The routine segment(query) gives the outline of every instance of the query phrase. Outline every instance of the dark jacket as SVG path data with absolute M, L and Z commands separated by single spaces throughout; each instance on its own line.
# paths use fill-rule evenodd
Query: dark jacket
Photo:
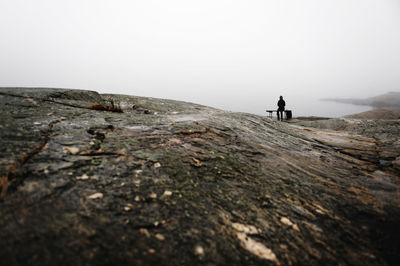
M 285 101 L 282 99 L 279 100 L 277 106 L 278 104 L 278 111 L 284 111 L 285 109 Z

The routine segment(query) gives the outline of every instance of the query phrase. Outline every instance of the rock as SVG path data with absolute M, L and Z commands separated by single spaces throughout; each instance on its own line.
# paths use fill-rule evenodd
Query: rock
M 103 198 L 103 194 L 98 192 L 99 193 L 95 193 L 91 195 L 87 196 L 87 199 L 101 199 Z
M 79 153 L 79 148 L 75 147 L 65 147 L 65 150 L 73 155 L 75 155 Z
M 171 196 L 173 193 L 171 191 L 167 190 L 165 192 L 164 190 L 163 196 Z
M 294 230 L 299 231 L 300 231 L 300 230 L 297 225 L 293 223 L 287 218 L 286 217 L 282 217 L 280 221 L 284 224 L 289 226 L 293 228 Z
M 375 109 L 368 111 L 356 114 L 349 115 L 345 116 L 346 118 L 359 119 L 375 119 L 373 120 L 380 119 L 385 120 L 400 119 L 400 102 L 398 108 L 383 108 Z
M 253 234 L 259 234 L 260 232 L 261 231 L 254 226 L 252 225 L 245 225 L 238 223 L 232 223 L 232 227 L 239 232 L 252 235 Z
M 247 236 L 246 234 L 242 233 L 237 233 L 237 236 L 241 243 L 242 247 L 259 258 L 267 260 L 274 261 L 278 264 L 276 256 L 272 250 L 268 248 L 263 244 Z
M 203 256 L 204 254 L 204 250 L 202 246 L 198 245 L 196 245 L 194 249 L 194 253 L 199 256 Z
M 95 92 L 53 89 L 0 88 L 0 240 L 0 258 L 9 265 L 105 264 L 154 265 L 167 263 L 173 265 L 205 264 L 214 265 L 263 265 L 268 264 L 291 265 L 395 265 L 400 260 L 398 230 L 400 226 L 399 196 L 400 142 L 400 120 L 375 120 L 296 118 L 286 123 L 278 123 L 265 117 L 250 114 L 229 112 L 186 102 L 112 94 L 102 95 Z M 110 102 L 122 107 L 124 112 L 112 112 Z
M 386 166 L 387 167 L 392 165 L 392 162 L 387 160 L 381 160 L 383 159 L 379 160 L 379 164 L 383 166 Z
M 196 159 L 197 158 L 192 158 L 192 165 L 193 165 L 197 167 L 201 166 L 202 165 L 200 160 Z
M 292 206 L 292 210 L 297 214 L 307 218 L 311 220 L 315 220 L 316 219 L 315 215 L 314 215 L 307 210 L 300 206 Z
M 161 241 L 164 241 L 165 239 L 165 237 L 161 234 L 156 234 L 155 237 L 156 238 Z
M 393 161 L 392 162 L 392 163 L 395 169 L 396 168 L 398 170 L 400 170 L 400 156 L 398 157 Z
M 144 235 L 148 238 L 152 237 L 151 236 L 149 232 L 146 228 L 141 228 L 140 227 L 139 232 Z
M 89 176 L 86 174 L 82 174 L 84 175 L 78 176 L 75 178 L 78 180 L 85 180 L 89 179 Z

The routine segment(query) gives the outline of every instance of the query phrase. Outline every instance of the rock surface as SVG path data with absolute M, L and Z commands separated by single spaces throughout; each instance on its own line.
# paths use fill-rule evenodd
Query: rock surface
M 349 115 L 345 116 L 346 118 L 357 119 L 362 119 L 379 120 L 377 119 L 384 120 L 396 120 L 400 119 L 400 108 L 378 108 L 372 110 L 356 114 Z
M 347 119 L 332 121 L 296 121 L 292 124 L 282 123 L 257 115 L 227 112 L 195 104 L 168 100 L 118 95 L 100 95 L 95 92 L 73 90 L 1 88 L 0 93 L 1 108 L 0 207 L 0 265 L 87 265 L 109 264 L 221 265 L 397 265 L 400 258 L 400 199 L 399 195 L 400 149 L 398 121 L 359 121 Z M 124 113 L 110 111 L 115 102 Z M 105 106 L 102 110 L 92 106 Z

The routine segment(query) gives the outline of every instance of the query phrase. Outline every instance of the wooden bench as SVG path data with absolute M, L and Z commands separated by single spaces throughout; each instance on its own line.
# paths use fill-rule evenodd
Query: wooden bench
M 286 110 L 284 111 L 286 120 L 288 120 L 292 118 L 292 111 L 290 110 Z M 277 112 L 277 110 L 267 110 L 265 111 L 269 113 L 268 117 L 271 118 L 273 117 L 273 112 Z

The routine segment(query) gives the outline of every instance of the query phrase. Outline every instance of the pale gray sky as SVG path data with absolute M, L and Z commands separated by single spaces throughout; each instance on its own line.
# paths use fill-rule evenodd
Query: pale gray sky
M 229 110 L 264 114 L 265 108 L 275 108 L 279 95 L 283 95 L 289 106 L 298 114 L 318 114 L 325 112 L 315 100 L 325 97 L 368 97 L 391 91 L 400 91 L 400 0 L 394 0 L 226 0 L 108 0 L 0 0 L 0 86 L 36 86 L 87 89 L 105 92 L 185 100 Z

